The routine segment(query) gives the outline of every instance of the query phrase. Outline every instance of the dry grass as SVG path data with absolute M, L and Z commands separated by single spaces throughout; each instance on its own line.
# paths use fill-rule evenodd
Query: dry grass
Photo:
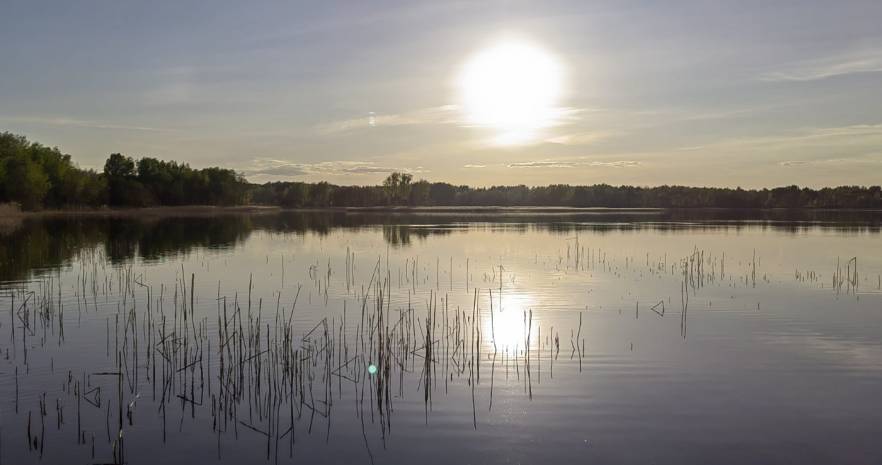
M 17 229 L 21 222 L 21 219 L 23 215 L 18 205 L 14 203 L 0 203 L 0 234 L 6 234 Z
M 5 218 L 13 216 L 18 216 L 22 214 L 21 210 L 18 204 L 14 203 L 0 203 L 0 218 Z

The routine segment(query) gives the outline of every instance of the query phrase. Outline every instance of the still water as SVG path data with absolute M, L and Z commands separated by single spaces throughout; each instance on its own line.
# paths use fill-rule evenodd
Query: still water
M 2 225 L 0 253 L 0 464 L 55 463 L 421 463 L 600 463 L 604 464 L 765 463 L 882 463 L 882 221 L 880 213 L 443 210 L 418 213 L 277 213 L 188 216 L 31 218 Z

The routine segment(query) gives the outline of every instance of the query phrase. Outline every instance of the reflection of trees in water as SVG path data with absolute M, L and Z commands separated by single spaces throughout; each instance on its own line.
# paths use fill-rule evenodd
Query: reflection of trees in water
M 179 218 L 171 221 L 161 220 L 146 234 L 138 235 L 137 253 L 142 259 L 151 260 L 160 259 L 170 254 L 186 253 L 195 248 L 227 249 L 243 242 L 248 237 L 254 228 L 248 216 L 226 216 L 213 218 Z M 120 242 L 125 242 L 125 238 L 120 238 Z M 130 254 L 124 258 L 131 258 Z
M 452 231 L 449 229 L 432 229 L 425 227 L 416 227 L 409 225 L 388 224 L 382 226 L 382 232 L 384 241 L 393 247 L 406 247 L 410 245 L 413 237 L 419 240 L 424 240 L 431 235 L 449 235 Z
M 266 214 L 226 214 L 210 216 L 155 216 L 143 218 L 132 216 L 104 217 L 77 216 L 34 217 L 25 219 L 0 232 L 0 281 L 26 279 L 33 270 L 50 270 L 69 263 L 81 250 L 99 248 L 112 263 L 121 263 L 137 257 L 146 260 L 159 260 L 167 256 L 187 253 L 196 248 L 226 249 L 244 242 L 254 230 L 283 234 L 315 234 L 324 236 L 336 229 L 355 231 L 380 229 L 385 242 L 394 247 L 409 247 L 415 238 L 423 240 L 432 235 L 446 235 L 458 230 L 484 230 L 492 232 L 524 233 L 534 231 L 565 235 L 581 231 L 597 233 L 639 229 L 676 233 L 723 228 L 738 230 L 749 227 L 796 233 L 820 226 L 840 233 L 878 233 L 882 224 L 880 212 L 803 210 L 683 210 L 630 212 L 597 210 L 589 211 L 503 211 L 499 212 L 477 211 L 382 212 L 372 211 L 288 211 Z
M 81 251 L 87 249 L 99 249 L 111 263 L 122 263 L 137 257 L 148 260 L 160 259 L 166 256 L 188 252 L 195 248 L 228 248 L 244 240 L 253 228 L 247 216 L 230 215 L 221 217 L 203 218 L 161 218 L 139 219 L 135 218 L 75 217 L 30 218 L 22 222 L 16 230 L 4 236 L 0 248 L 0 281 L 26 279 L 32 271 L 53 269 L 67 264 Z

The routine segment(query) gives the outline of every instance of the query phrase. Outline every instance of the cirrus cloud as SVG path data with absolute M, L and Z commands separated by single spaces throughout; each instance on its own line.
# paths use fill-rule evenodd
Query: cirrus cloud
M 560 160 L 541 160 L 537 161 L 512 163 L 507 165 L 510 168 L 565 168 L 588 167 L 600 167 L 623 168 L 635 167 L 640 166 L 641 162 L 630 160 L 604 161 Z
M 287 178 L 317 175 L 331 176 L 350 175 L 361 175 L 391 173 L 397 171 L 411 174 L 426 173 L 425 169 L 420 166 L 412 168 L 377 165 L 371 162 L 347 161 L 330 161 L 310 163 L 296 163 L 282 160 L 270 159 L 254 159 L 250 167 L 238 171 L 245 176 L 267 176 Z

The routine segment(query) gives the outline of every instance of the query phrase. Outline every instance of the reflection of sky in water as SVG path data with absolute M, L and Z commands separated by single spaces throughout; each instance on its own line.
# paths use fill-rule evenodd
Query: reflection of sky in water
M 395 379 L 393 431 L 383 451 L 375 428 L 368 428 L 368 440 L 383 463 L 589 461 L 600 463 L 699 463 L 712 456 L 726 463 L 799 461 L 816 464 L 832 457 L 857 464 L 882 461 L 882 450 L 868 441 L 880 433 L 878 390 L 882 377 L 882 292 L 877 288 L 882 266 L 880 233 L 815 227 L 792 230 L 756 225 L 746 227 L 559 229 L 538 226 L 433 222 L 404 228 L 368 224 L 341 229 L 333 220 L 324 228 L 262 227 L 258 218 L 244 226 L 217 221 L 187 224 L 188 231 L 199 233 L 190 248 L 169 251 L 161 242 L 181 243 L 183 236 L 164 237 L 141 231 L 138 241 L 114 241 L 126 228 L 90 242 L 95 233 L 70 236 L 56 228 L 52 234 L 71 238 L 66 247 L 74 250 L 78 241 L 87 248 L 45 268 L 42 279 L 61 279 L 66 321 L 64 344 L 32 344 L 30 373 L 19 378 L 23 408 L 17 416 L 4 407 L 3 456 L 27 464 L 37 458 L 7 444 L 23 443 L 27 409 L 34 410 L 39 394 L 68 374 L 107 370 L 105 331 L 117 310 L 116 301 L 96 302 L 100 310 L 78 312 L 77 281 L 84 270 L 97 270 L 107 286 L 129 267 L 140 281 L 172 293 L 182 270 L 195 274 L 197 315 L 205 318 L 209 333 L 215 326 L 217 294 L 242 303 L 252 279 L 254 306 L 261 302 L 264 319 L 271 323 L 276 303 L 289 310 L 301 285 L 293 322 L 303 332 L 327 317 L 340 324 L 346 306 L 348 337 L 354 338 L 361 301 L 358 296 L 378 263 L 389 281 L 390 315 L 412 306 L 423 317 L 430 293 L 449 317 L 471 318 L 476 287 L 482 346 L 480 381 L 475 390 L 477 432 L 473 427 L 471 388 L 464 378 L 438 379 L 427 427 L 417 372 L 406 375 L 401 396 Z M 346 407 L 354 394 L 344 386 L 330 436 L 301 434 L 296 455 L 308 461 L 366 461 L 360 424 Z M 170 463 L 186 463 L 215 452 L 217 439 L 208 424 L 177 412 L 168 421 L 187 435 L 164 444 Z M 159 432 L 151 397 L 144 391 L 127 447 L 134 458 L 158 446 Z M 690 292 L 685 337 L 681 335 L 681 276 L 677 263 L 697 250 L 705 253 L 705 283 Z M 248 451 L 266 446 L 257 435 L 241 434 L 225 448 L 224 461 L 260 460 Z M 849 258 L 857 256 L 859 275 L 858 295 L 831 289 L 838 258 L 843 274 Z M 38 263 L 51 254 L 34 242 L 47 233 L 31 229 L 28 235 L 12 239 L 19 250 L 34 249 L 41 257 L 6 254 L 17 264 Z M 524 366 L 511 360 L 516 345 L 521 352 L 529 329 L 532 341 L 531 384 L 525 382 Z M 6 375 L 0 382 L 0 398 L 10 407 L 15 383 Z M 110 265 L 104 259 L 127 249 L 134 252 Z M 86 418 L 103 425 L 105 412 L 94 412 Z M 560 354 L 552 363 L 554 335 L 560 339 Z M 581 365 L 572 348 L 584 343 Z M 89 461 L 87 451 L 76 448 L 73 456 Z M 663 301 L 664 317 L 649 308 Z M 353 278 L 347 287 L 347 263 L 352 263 Z M 525 326 L 524 313 L 533 310 L 532 324 Z M 581 340 L 574 340 L 582 313 Z M 62 445 L 62 432 L 48 438 Z M 489 409 L 491 375 L 494 405 Z M 60 458 L 56 448 L 46 460 Z

